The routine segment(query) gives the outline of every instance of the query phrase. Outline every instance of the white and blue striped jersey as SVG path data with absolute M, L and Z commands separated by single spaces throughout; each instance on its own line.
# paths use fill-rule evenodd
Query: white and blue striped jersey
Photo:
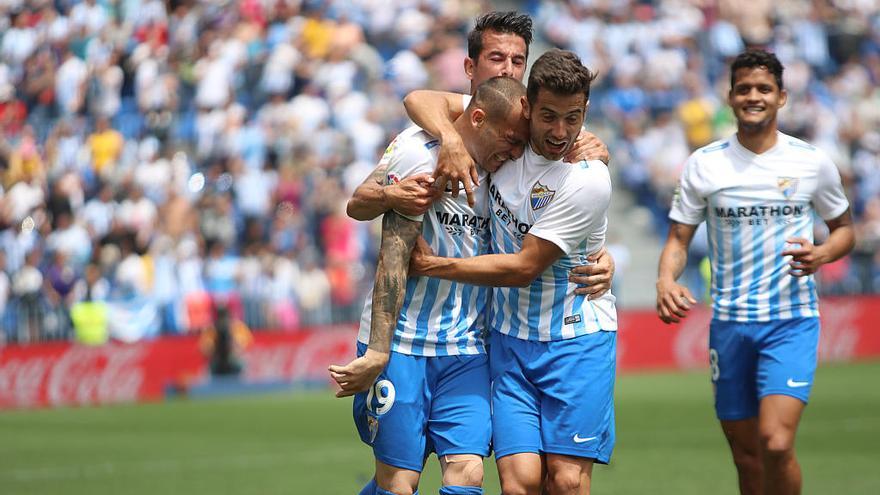
M 493 253 L 510 254 L 519 252 L 525 235 L 530 234 L 553 243 L 563 251 L 563 255 L 526 288 L 494 288 L 490 303 L 489 328 L 520 339 L 546 341 L 562 340 L 600 331 L 613 331 L 618 328 L 614 296 L 609 292 L 597 299 L 589 300 L 584 296 L 573 294 L 577 286 L 568 281 L 570 269 L 587 263 L 586 257 L 604 246 L 607 223 L 606 213 L 611 197 L 611 182 L 607 167 L 598 161 L 569 164 L 544 158 L 527 147 L 521 159 L 507 162 L 489 178 L 489 206 L 491 210 L 491 249 Z
M 485 313 L 489 289 L 430 277 L 408 277 L 405 297 L 392 342 L 392 351 L 416 356 L 440 356 L 485 353 L 482 334 L 485 324 Z M 465 194 L 454 199 L 448 191 L 422 216 L 410 219 L 423 222 L 422 235 L 437 255 L 447 257 L 468 257 L 487 253 L 489 224 L 486 196 L 477 189 L 475 208 L 469 207 Z M 440 142 L 417 127 L 411 127 L 398 135 L 386 150 L 382 160 L 387 166 L 386 183 L 393 183 L 420 173 L 431 173 L 435 170 Z M 369 290 L 361 320 L 358 340 L 368 345 L 370 337 L 372 290 Z
M 781 256 L 789 237 L 800 237 L 813 241 L 813 214 L 829 221 L 843 214 L 849 207 L 837 168 L 827 155 L 808 143 L 779 132 L 776 146 L 764 153 L 755 154 L 743 147 L 735 136 L 713 143 L 695 151 L 686 164 L 668 217 L 674 221 L 692 226 L 707 221 L 712 278 L 713 313 L 717 320 L 751 322 L 818 316 L 817 296 L 813 277 L 794 277 L 789 274 L 789 257 Z

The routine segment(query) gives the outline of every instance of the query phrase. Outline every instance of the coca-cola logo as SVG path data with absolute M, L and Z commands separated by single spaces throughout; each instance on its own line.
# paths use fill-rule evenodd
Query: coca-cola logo
M 145 376 L 140 364 L 146 353 L 145 345 L 110 345 L 98 347 L 72 347 L 54 364 L 50 372 L 47 388 L 48 402 L 54 405 L 73 403 L 81 404 L 132 401 L 138 398 L 138 392 Z
M 701 308 L 693 311 L 683 321 L 680 328 L 676 334 L 673 343 L 673 351 L 676 367 L 685 369 L 702 368 L 708 366 L 708 342 L 709 326 L 711 319 L 711 310 Z
M 267 381 L 307 381 L 324 380 L 328 376 L 326 370 L 329 364 L 351 359 L 354 355 L 356 333 L 349 331 L 328 331 L 313 333 L 305 337 L 301 342 L 270 346 L 254 346 L 244 354 L 245 368 L 244 380 L 252 382 Z
M 821 317 L 821 326 L 819 346 L 819 361 L 846 361 L 855 357 L 859 338 L 858 320 L 861 312 L 861 305 L 855 301 L 840 300 L 832 304 L 822 304 L 820 309 Z
M 52 360 L 48 358 L 34 358 L 30 359 L 11 359 L 0 367 L 0 405 L 6 404 L 22 406 L 37 405 L 40 401 L 41 386 L 52 364 Z
M 146 346 L 108 345 L 100 347 L 69 346 L 56 356 L 12 358 L 0 365 L 0 405 L 29 406 L 44 404 L 54 405 L 104 403 L 137 400 L 144 377 L 142 359 L 147 354 Z

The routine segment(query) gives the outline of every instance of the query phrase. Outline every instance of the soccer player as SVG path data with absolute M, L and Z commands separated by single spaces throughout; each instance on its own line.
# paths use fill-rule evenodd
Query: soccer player
M 471 95 L 453 95 L 424 90 L 413 92 L 403 100 L 408 109 L 422 101 L 429 112 L 422 114 L 423 128 L 433 131 L 440 143 L 438 163 L 433 174 L 419 174 L 402 180 L 397 184 L 385 184 L 385 170 L 381 163 L 355 192 L 348 205 L 347 212 L 353 218 L 360 220 L 371 220 L 391 209 L 407 214 L 416 215 L 424 213 L 437 195 L 436 190 L 445 190 L 446 178 L 454 198 L 458 196 L 460 182 L 464 185 L 471 207 L 479 194 L 473 190 L 473 184 L 479 184 L 478 177 L 473 176 L 474 162 L 451 125 L 448 115 L 460 116 Z M 468 36 L 468 56 L 464 61 L 465 74 L 471 82 L 471 92 L 482 82 L 494 76 L 503 75 L 523 80 L 532 34 L 532 19 L 526 14 L 493 11 L 480 16 Z M 572 280 L 584 286 L 580 289 L 594 298 L 610 288 L 614 266 L 612 257 L 604 250 L 589 258 L 590 263 L 573 268 Z M 607 147 L 592 133 L 581 130 L 577 140 L 566 155 L 566 161 L 577 163 L 583 159 L 599 159 L 608 164 L 609 158 Z
M 593 462 L 609 463 L 615 439 L 613 396 L 617 321 L 613 295 L 606 293 L 594 299 L 574 293 L 579 286 L 569 281 L 568 272 L 604 246 L 612 183 L 606 166 L 597 160 L 570 165 L 561 161 L 574 144 L 586 116 L 592 74 L 572 52 L 551 49 L 534 62 L 528 81 L 529 146 L 521 157 L 505 164 L 488 178 L 491 216 L 491 253 L 468 258 L 436 256 L 424 245 L 413 254 L 410 273 L 496 288 L 491 299 L 489 350 L 492 381 L 493 440 L 503 493 L 540 494 L 543 488 L 554 494 L 589 494 Z
M 444 195 L 436 200 L 427 214 L 411 216 L 392 210 L 383 216 L 381 248 L 373 291 L 363 312 L 358 340 L 358 359 L 345 366 L 330 366 L 331 376 L 341 385 L 340 397 L 357 393 L 354 403 L 355 421 L 362 440 L 373 447 L 376 464 L 376 476 L 360 494 L 411 494 L 417 491 L 420 473 L 427 455 L 436 451 L 444 474 L 440 495 L 481 495 L 482 460 L 490 451 L 489 371 L 481 334 L 487 298 L 482 288 L 421 277 L 407 277 L 410 254 L 421 235 L 439 252 L 453 256 L 471 256 L 486 252 L 489 220 L 485 197 L 472 208 L 465 199 Z M 493 171 L 513 156 L 521 156 L 529 127 L 524 118 L 525 87 L 514 78 L 498 76 L 479 85 L 464 114 L 453 124 L 473 159 L 481 165 L 484 174 Z M 416 126 L 399 134 L 386 151 L 383 159 L 389 183 L 433 170 L 439 153 L 438 141 Z
M 687 288 L 676 282 L 686 264 L 688 246 L 700 221 L 707 221 L 712 275 L 713 320 L 710 325 L 710 361 L 716 413 L 729 444 L 738 473 L 741 494 L 798 494 L 801 490 L 801 474 L 794 448 L 796 430 L 812 386 L 816 364 L 819 328 L 816 288 L 812 276 L 820 266 L 847 255 L 854 245 L 853 226 L 838 170 L 826 154 L 805 142 L 777 131 L 777 113 L 787 101 L 782 79 L 783 67 L 775 55 L 759 49 L 741 53 L 731 64 L 728 100 L 737 120 L 737 134 L 694 151 L 687 162 L 670 212 L 671 226 L 660 260 L 657 287 L 657 312 L 664 323 L 679 322 L 696 302 Z M 822 245 L 813 244 L 813 214 L 821 216 L 831 233 Z

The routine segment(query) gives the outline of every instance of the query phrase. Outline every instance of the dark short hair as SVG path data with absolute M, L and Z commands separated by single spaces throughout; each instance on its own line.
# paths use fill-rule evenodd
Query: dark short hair
M 499 33 L 517 35 L 524 40 L 526 47 L 526 56 L 528 53 L 528 49 L 533 37 L 531 18 L 526 14 L 521 14 L 515 11 L 502 12 L 498 11 L 493 11 L 482 15 L 476 19 L 475 25 L 468 35 L 468 57 L 476 61 L 483 48 L 483 40 L 482 36 L 485 31 L 493 31 Z
M 782 76 L 784 68 L 782 64 L 774 54 L 761 49 L 750 49 L 736 56 L 730 67 L 730 84 L 732 89 L 735 84 L 735 74 L 737 70 L 744 68 L 750 68 L 763 67 L 774 76 L 777 85 L 780 90 L 784 89 Z
M 588 101 L 591 82 L 596 78 L 595 74 L 585 67 L 577 55 L 570 51 L 557 49 L 551 49 L 546 52 L 534 62 L 529 75 L 527 91 L 529 104 L 534 104 L 540 89 L 543 88 L 557 95 L 570 95 L 582 93 Z
M 507 118 L 515 103 L 526 94 L 526 88 L 520 81 L 508 76 L 495 76 L 478 85 L 467 109 L 480 108 L 485 112 L 489 122 L 500 122 Z

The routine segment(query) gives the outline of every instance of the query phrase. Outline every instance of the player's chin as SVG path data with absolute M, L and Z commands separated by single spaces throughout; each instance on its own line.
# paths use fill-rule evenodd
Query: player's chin
M 486 161 L 482 166 L 485 171 L 489 173 L 494 173 L 499 169 L 504 162 L 493 158 Z

